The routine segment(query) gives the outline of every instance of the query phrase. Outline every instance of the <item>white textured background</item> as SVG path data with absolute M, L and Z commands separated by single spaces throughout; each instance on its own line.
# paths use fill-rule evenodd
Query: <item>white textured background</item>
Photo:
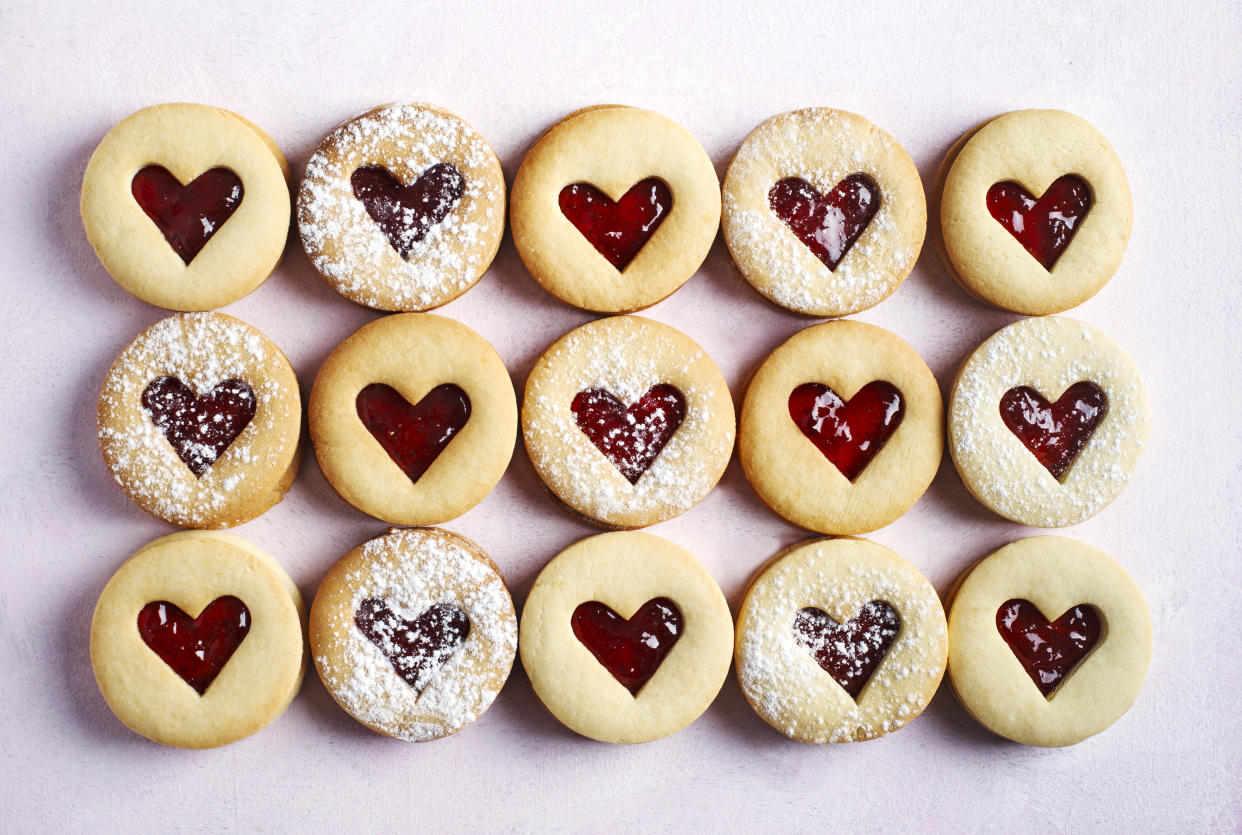
M 1238 190 L 1242 187 L 1242 18 L 1235 4 L 1138 2 L 989 4 L 869 2 L 851 10 L 827 1 L 800 4 L 542 3 L 516 13 L 488 3 L 64 3 L 6 3 L 0 14 L 0 337 L 5 343 L 0 368 L 0 829 L 494 830 L 835 829 L 1078 831 L 1235 830 L 1242 826 L 1240 563 L 1242 459 L 1242 280 Z M 162 748 L 130 733 L 108 711 L 93 682 L 86 645 L 91 610 L 104 582 L 130 553 L 171 528 L 142 514 L 109 480 L 94 443 L 94 400 L 104 372 L 124 343 L 165 314 L 124 294 L 102 270 L 83 236 L 76 205 L 87 156 L 111 125 L 139 107 L 170 100 L 206 101 L 238 111 L 270 132 L 299 173 L 319 139 L 336 123 L 381 102 L 404 99 L 436 102 L 466 117 L 493 144 L 511 178 L 527 145 L 551 122 L 576 107 L 611 101 L 655 108 L 688 126 L 723 170 L 744 134 L 771 114 L 809 105 L 839 106 L 869 117 L 903 142 L 928 182 L 946 146 L 977 121 L 1010 109 L 1057 106 L 1085 116 L 1113 142 L 1130 175 L 1137 215 L 1132 242 L 1117 278 L 1072 314 L 1116 335 L 1143 368 L 1156 408 L 1152 442 L 1132 486 L 1097 518 L 1063 532 L 1115 554 L 1149 596 L 1157 635 L 1154 664 L 1136 706 L 1110 730 L 1069 750 L 1033 750 L 1005 742 L 973 723 L 945 687 L 921 719 L 875 742 L 817 749 L 789 742 L 753 715 L 732 678 L 703 718 L 672 738 L 639 747 L 612 747 L 575 737 L 541 709 L 519 669 L 484 718 L 454 738 L 417 747 L 374 736 L 337 709 L 312 672 L 290 710 L 265 731 L 227 748 L 197 753 Z M 698 276 L 647 314 L 686 331 L 714 356 L 737 395 L 748 369 L 809 321 L 771 308 L 734 276 L 719 241 Z M 330 348 L 376 314 L 341 299 L 313 273 L 294 239 L 281 269 L 253 295 L 225 309 L 266 331 L 290 356 L 306 389 Z M 519 605 L 539 568 L 560 548 L 595 531 L 563 514 L 537 485 L 520 450 L 502 483 L 479 507 L 447 526 L 477 540 L 503 567 Z M 698 554 L 734 604 L 750 571 L 771 554 L 805 535 L 762 509 L 734 461 L 719 488 L 692 512 L 651 529 Z M 237 531 L 275 554 L 308 596 L 337 556 L 386 526 L 352 510 L 327 486 L 310 456 L 285 502 Z M 896 296 L 858 317 L 894 330 L 921 351 L 943 384 L 970 348 L 1015 317 L 976 304 L 952 283 L 930 246 Z M 872 536 L 918 565 L 942 591 L 968 562 L 1030 531 L 988 514 L 965 491 L 947 460 L 927 496 L 902 519 Z M 589 317 L 556 302 L 529 279 L 507 240 L 489 276 L 445 311 L 493 341 L 520 387 L 535 357 L 551 340 Z

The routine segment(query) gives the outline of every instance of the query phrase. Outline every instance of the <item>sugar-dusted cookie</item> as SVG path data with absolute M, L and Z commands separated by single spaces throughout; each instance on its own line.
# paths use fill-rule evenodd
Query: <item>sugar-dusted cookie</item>
M 812 539 L 788 548 L 764 565 L 752 580 L 738 614 L 735 653 L 737 676 L 748 702 L 766 722 L 794 740 L 817 744 L 868 740 L 903 727 L 919 715 L 931 700 L 944 674 L 948 644 L 944 612 L 933 586 L 910 564 L 888 549 L 864 539 Z
M 385 317 L 365 325 L 338 345 L 320 368 L 308 402 L 309 431 L 322 472 L 338 493 L 357 509 L 390 523 L 409 525 L 437 524 L 459 516 L 483 499 L 501 478 L 511 458 L 517 434 L 517 409 L 512 382 L 498 353 L 481 337 L 467 326 L 434 314 L 408 313 Z
M 684 128 L 660 114 L 631 107 L 599 106 L 576 111 L 550 127 L 527 152 L 513 183 L 510 221 L 515 245 L 528 270 L 543 287 L 563 301 L 586 310 L 609 313 L 631 312 L 650 306 L 674 292 L 692 276 L 707 255 L 720 222 L 720 187 L 712 162 L 696 139 Z
M 1114 150 L 1096 129 L 1080 117 L 1057 110 L 1023 110 L 1000 115 L 972 129 L 950 148 L 938 172 L 932 206 L 939 219 L 933 238 L 949 273 L 972 295 L 1001 308 L 1032 315 L 1055 313 L 1077 306 L 1098 292 L 1117 270 L 1130 236 L 1133 208 L 1125 172 Z
M 494 258 L 504 232 L 505 182 L 499 161 L 486 141 L 459 117 L 429 104 L 389 104 L 372 109 L 332 130 L 309 160 L 298 194 L 297 217 L 303 245 L 313 265 L 333 288 L 356 303 L 383 310 L 422 311 L 446 304 L 476 284 Z
M 97 603 L 91 627 L 90 653 L 97 683 L 107 704 L 126 726 L 157 743 L 186 748 L 209 748 L 225 745 L 255 733 L 283 713 L 300 687 L 305 666 L 303 601 L 295 584 L 272 558 L 238 536 L 215 532 L 185 531 L 158 538 L 135 553 L 108 582 Z
M 1152 654 L 1152 623 L 1144 595 L 1116 560 L 1094 547 L 1064 537 L 1038 536 L 1012 542 L 970 567 L 958 580 L 949 605 L 949 678 L 955 692 L 968 712 L 993 732 L 1026 745 L 1070 746 L 1108 728 L 1130 708 L 1144 683 Z
M 777 304 L 797 312 L 817 316 L 840 316 L 870 308 L 892 294 L 909 274 L 920 252 L 926 229 L 926 203 L 918 171 L 902 145 L 878 127 L 856 114 L 828 108 L 809 108 L 775 116 L 758 126 L 743 142 L 728 169 L 723 188 L 722 230 L 732 258 L 744 278 L 758 291 Z
M 343 710 L 376 732 L 407 741 L 430 741 L 458 732 L 488 709 L 509 675 L 517 648 L 517 623 L 511 597 L 495 564 L 478 546 L 457 534 L 435 528 L 395 529 L 350 551 L 333 566 L 319 586 L 311 611 L 309 632 L 312 655 L 324 685 Z
M 300 462 L 301 404 L 297 379 L 284 353 L 253 326 L 223 313 L 194 313 L 171 316 L 146 329 L 121 352 L 106 375 L 96 408 L 99 443 L 105 464 L 123 490 L 144 510 L 173 524 L 185 527 L 208 528 L 233 526 L 260 515 L 281 500 L 295 478 Z
M 939 466 L 943 441 L 942 399 L 934 376 L 914 350 L 895 335 L 877 326 L 845 320 L 812 326 L 794 335 L 763 361 L 750 380 L 740 413 L 739 455 L 747 477 L 757 494 L 773 511 L 793 523 L 821 533 L 852 534 L 870 531 L 888 524 L 908 510 L 927 489 Z
M 584 539 L 561 552 L 542 570 L 523 607 L 520 647 L 522 662 L 538 698 L 559 721 L 580 734 L 605 742 L 632 743 L 651 741 L 671 734 L 695 720 L 715 698 L 728 672 L 733 631 L 729 607 L 712 576 L 690 553 L 666 540 L 640 532 L 612 532 Z
M 185 311 L 214 309 L 243 297 L 264 281 L 279 263 L 287 237 L 290 214 L 290 173 L 285 159 L 273 141 L 255 125 L 230 111 L 205 105 L 180 103 L 152 106 L 136 112 L 112 128 L 93 153 L 83 179 L 80 208 L 86 234 L 105 268 L 122 287 L 143 301 L 162 307 Z
M 575 511 L 601 524 L 620 528 L 640 527 L 677 516 L 701 500 L 717 483 L 729 461 L 734 441 L 734 410 L 728 387 L 716 366 L 699 345 L 672 327 L 637 316 L 622 316 L 594 321 L 575 329 L 552 344 L 537 361 L 528 378 L 522 410 L 522 423 L 528 455 L 538 474 L 553 493 Z
M 1094 327 L 1068 318 L 1042 317 L 1019 320 L 992 335 L 965 360 L 953 385 L 948 412 L 949 450 L 963 482 L 979 501 L 998 514 L 1021 523 L 1041 527 L 1073 525 L 1095 514 L 1120 494 L 1136 468 L 1149 432 L 1149 400 L 1135 364 L 1116 342 Z

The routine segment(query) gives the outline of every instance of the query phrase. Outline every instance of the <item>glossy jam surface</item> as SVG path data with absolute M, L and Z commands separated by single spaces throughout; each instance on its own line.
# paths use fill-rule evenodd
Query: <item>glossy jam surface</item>
M 997 628 L 1034 683 L 1046 698 L 1051 698 L 1054 692 L 1098 642 L 1102 631 L 1102 620 L 1097 610 L 1090 605 L 1080 604 L 1063 613 L 1057 620 L 1049 622 L 1034 604 L 1022 599 L 1010 599 L 999 608 L 996 615 Z
M 901 621 L 895 609 L 885 601 L 874 600 L 864 605 L 858 615 L 843 623 L 838 623 L 817 607 L 806 607 L 797 612 L 793 626 L 796 641 L 811 653 L 818 663 L 853 699 L 857 700 L 867 682 L 884 658 L 900 631 Z
M 453 384 L 443 384 L 435 387 L 413 406 L 395 389 L 385 384 L 376 383 L 364 387 L 357 396 L 356 405 L 359 418 L 392 459 L 413 481 L 417 482 L 467 422 L 471 412 L 470 400 L 463 389 Z
M 562 212 L 588 241 L 619 271 L 623 271 L 657 230 L 672 209 L 673 201 L 671 189 L 661 180 L 653 177 L 642 180 L 631 187 L 620 200 L 615 202 L 592 184 L 581 182 L 565 186 L 559 194 L 559 204 Z
M 881 197 L 878 185 L 866 175 L 856 173 L 846 177 L 825 195 L 808 182 L 798 177 L 785 178 L 774 184 L 768 194 L 769 207 L 830 270 L 834 270 L 880 209 Z
M 430 607 L 413 620 L 407 620 L 396 614 L 384 599 L 369 598 L 362 601 L 355 615 L 355 624 L 362 634 L 382 652 L 397 673 L 411 688 L 420 693 L 451 655 L 459 649 L 469 636 L 471 626 L 467 614 L 456 605 L 442 603 Z
M 900 391 L 891 383 L 876 380 L 866 384 L 847 402 L 826 385 L 815 383 L 801 384 L 791 393 L 788 403 L 790 415 L 801 431 L 847 479 L 854 481 L 879 452 L 901 423 L 904 413 L 904 402 Z
M 177 377 L 162 377 L 149 382 L 141 397 L 142 405 L 155 425 L 167 439 L 181 459 L 197 478 L 201 478 L 253 419 L 257 405 L 253 390 L 245 381 L 232 379 L 221 382 L 205 395 L 198 396 Z
M 579 427 L 595 445 L 631 483 L 635 484 L 650 467 L 684 420 L 686 412 L 685 400 L 680 391 L 670 384 L 660 384 L 650 388 L 641 398 L 627 408 L 612 393 L 602 389 L 587 389 L 578 393 L 571 403 L 571 410 Z
M 200 696 L 204 694 L 245 638 L 251 626 L 250 614 L 245 604 L 235 596 L 222 596 L 209 603 L 195 619 L 173 604 L 163 600 L 149 603 L 140 610 L 137 620 L 139 634 L 148 647 L 181 678 L 198 692 Z
M 428 168 L 413 183 L 403 186 L 387 169 L 380 166 L 367 166 L 356 169 L 351 176 L 351 184 L 355 195 L 363 204 L 367 212 L 383 232 L 391 245 L 403 259 L 408 259 L 415 246 L 456 207 L 465 191 L 465 178 L 455 166 L 449 163 L 438 163 Z
M 650 679 L 681 636 L 684 622 L 679 607 L 669 598 L 656 598 L 646 602 L 629 620 L 624 619 L 607 605 L 594 601 L 581 603 L 571 615 L 571 626 L 576 637 L 614 677 L 635 696 Z
M 1068 388 L 1055 403 L 1050 404 L 1038 391 L 1026 386 L 1009 389 L 1000 401 L 1000 413 L 1003 421 L 1054 478 L 1061 481 L 1106 414 L 1108 402 L 1104 391 L 1092 382 L 1081 381 Z
M 166 169 L 157 165 L 149 165 L 140 170 L 131 181 L 131 191 L 138 204 L 159 229 L 183 262 L 188 265 L 237 208 L 244 197 L 241 179 L 228 168 L 212 168 L 184 186 Z
M 988 190 L 986 201 L 989 213 L 1018 240 L 1031 256 L 1050 271 L 1068 246 L 1092 206 L 1093 200 L 1090 188 L 1085 181 L 1075 175 L 1064 175 L 1053 182 L 1038 200 L 1019 184 L 1011 181 L 996 183 Z

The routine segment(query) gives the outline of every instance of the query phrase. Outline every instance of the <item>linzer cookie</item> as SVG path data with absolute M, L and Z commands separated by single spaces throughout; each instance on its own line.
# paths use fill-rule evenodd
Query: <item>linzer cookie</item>
M 1135 471 L 1149 432 L 1149 400 L 1135 364 L 1116 342 L 1094 327 L 1061 316 L 1021 319 L 988 338 L 964 362 L 953 385 L 948 412 L 949 448 L 956 468 L 969 491 L 989 509 L 1016 522 L 1041 527 L 1056 527 L 1078 523 L 1102 509 L 1121 492 Z
M 303 245 L 313 265 L 333 288 L 354 302 L 386 311 L 423 311 L 446 304 L 473 286 L 492 262 L 504 233 L 505 183 L 500 164 L 487 142 L 463 120 L 445 110 L 426 104 L 390 104 L 376 108 L 337 127 L 323 141 L 309 162 L 298 193 L 297 216 Z
M 811 108 L 778 115 L 759 125 L 742 144 L 729 167 L 723 187 L 723 236 L 740 273 L 754 288 L 775 303 L 796 312 L 818 316 L 842 316 L 872 307 L 893 293 L 908 276 L 920 252 L 926 229 L 926 205 L 919 173 L 900 143 L 861 116 L 828 108 Z
M 1032 315 L 1057 313 L 1079 305 L 1099 291 L 1117 271 L 1130 235 L 1133 209 L 1126 177 L 1119 158 L 1100 132 L 1078 116 L 1055 110 L 1023 110 L 1000 115 L 970 130 L 949 149 L 938 174 L 934 194 L 937 235 L 933 237 L 949 273 L 972 295 L 1001 308 Z
M 734 442 L 734 413 L 729 389 L 716 366 L 699 345 L 673 328 L 645 318 L 624 315 L 591 322 L 566 334 L 543 353 L 528 377 L 522 412 L 523 431 L 530 460 L 547 487 L 570 508 L 598 523 L 619 528 L 640 527 L 674 517 L 696 504 L 715 486 L 728 463 Z
M 151 106 L 132 114 L 109 131 L 91 157 L 83 179 L 80 208 L 86 234 L 106 270 L 126 291 L 153 305 L 182 311 L 209 310 L 242 298 L 264 281 L 279 263 L 287 237 L 290 214 L 290 172 L 277 145 L 255 125 L 230 111 L 205 105 L 180 103 Z
M 215 313 L 197 313 L 172 316 L 149 327 L 121 352 L 106 375 L 96 408 L 99 444 L 105 464 L 125 493 L 147 512 L 180 527 L 210 528 L 236 525 L 260 515 L 281 500 L 295 478 L 300 461 L 301 404 L 296 376 L 285 355 L 257 329 L 231 316 Z
M 553 125 L 531 147 L 518 170 L 512 189 L 511 224 L 515 246 L 530 273 L 545 289 L 563 301 L 586 310 L 608 313 L 632 312 L 649 306 L 672 294 L 694 274 L 708 253 L 720 221 L 720 187 L 712 162 L 696 139 L 677 123 L 652 111 L 609 105 L 579 109 Z

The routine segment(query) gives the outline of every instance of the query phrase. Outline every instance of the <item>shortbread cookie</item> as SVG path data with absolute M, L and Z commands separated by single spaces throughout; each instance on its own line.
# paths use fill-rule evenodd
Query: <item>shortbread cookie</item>
M 238 536 L 216 532 L 186 531 L 162 537 L 143 547 L 120 568 L 103 590 L 94 612 L 90 642 L 91 662 L 103 697 L 117 717 L 132 730 L 158 743 L 185 748 L 208 748 L 226 745 L 255 733 L 285 711 L 300 687 L 305 666 L 303 601 L 295 584 L 272 558 Z
M 577 111 L 557 122 L 536 141 L 521 164 L 512 189 L 511 221 L 514 243 L 529 272 L 552 294 L 573 306 L 605 313 L 631 312 L 651 305 L 673 293 L 694 274 L 710 250 L 720 219 L 720 189 L 712 162 L 696 139 L 680 125 L 654 112 L 620 106 L 598 106 Z
M 596 320 L 569 332 L 546 350 L 529 374 L 522 410 L 522 424 L 528 455 L 538 474 L 553 493 L 573 510 L 601 524 L 620 528 L 641 527 L 677 516 L 700 501 L 717 483 L 729 461 L 734 441 L 734 413 L 730 393 L 721 373 L 700 346 L 676 329 L 642 317 L 628 316 Z
M 953 145 L 942 164 L 935 189 L 940 231 L 933 238 L 949 272 L 972 295 L 1001 308 L 1032 315 L 1055 313 L 1077 306 L 1098 292 L 1117 270 L 1130 236 L 1133 208 L 1125 173 L 1114 150 L 1097 130 L 1081 118 L 1060 110 L 1027 110 L 1003 114 L 974 128 Z
M 81 212 L 86 234 L 105 268 L 124 289 L 149 304 L 181 311 L 208 310 L 233 302 L 257 288 L 279 264 L 287 237 L 290 214 L 290 171 L 275 142 L 252 123 L 223 109 L 199 104 L 178 103 L 152 106 L 132 114 L 109 131 L 91 157 L 82 184 Z
M 473 287 L 493 260 L 504 232 L 505 182 L 499 161 L 487 142 L 459 117 L 429 104 L 390 104 L 376 108 L 337 127 L 323 141 L 309 162 L 298 193 L 298 223 L 304 248 L 313 265 L 335 290 L 356 303 L 383 310 L 424 311 L 443 305 Z
M 841 316 L 870 308 L 892 294 L 910 273 L 919 254 L 926 229 L 926 202 L 917 168 L 900 144 L 877 126 L 855 114 L 828 108 L 809 108 L 775 116 L 758 126 L 743 142 L 728 169 L 723 188 L 723 234 L 732 258 L 744 278 L 767 299 L 796 312 L 818 316 Z
M 1073 525 L 1095 514 L 1121 493 L 1136 468 L 1149 433 L 1149 403 L 1135 363 L 1110 337 L 1086 323 L 1059 317 L 1021 319 L 992 335 L 967 358 L 959 371 L 950 398 L 948 426 L 950 452 L 958 472 L 969 491 L 989 509 L 1016 522 L 1041 527 Z
M 200 528 L 228 527 L 252 519 L 278 503 L 292 484 L 300 463 L 301 404 L 297 379 L 284 353 L 253 326 L 222 313 L 194 313 L 171 316 L 147 328 L 117 356 L 104 381 L 96 409 L 99 441 L 104 462 L 122 489 L 144 510 L 177 526 Z
M 778 554 L 757 572 L 738 612 L 735 657 L 738 680 L 749 703 L 768 724 L 794 740 L 817 744 L 868 740 L 903 727 L 919 715 L 932 698 L 944 674 L 948 645 L 944 612 L 933 586 L 910 564 L 887 548 L 862 539 L 821 539 L 802 542 Z
M 756 493 L 772 510 L 790 522 L 821 533 L 852 534 L 876 530 L 901 516 L 923 495 L 938 469 L 943 441 L 942 399 L 934 376 L 915 351 L 895 335 L 877 326 L 845 320 L 812 326 L 793 336 L 764 360 L 751 379 L 742 405 L 739 428 L 739 454 L 745 473 Z
M 1123 568 L 1106 553 L 1078 541 L 1055 536 L 1037 536 L 1010 543 L 971 567 L 961 577 L 949 605 L 949 675 L 954 691 L 969 713 L 995 733 L 1030 746 L 1070 746 L 1108 728 L 1130 708 L 1144 683 L 1152 654 L 1152 623 L 1144 595 Z
M 664 738 L 692 722 L 707 708 L 720 689 L 728 672 L 733 631 L 729 607 L 713 578 L 690 553 L 666 540 L 640 532 L 613 532 L 587 538 L 562 551 L 541 571 L 523 607 L 520 648 L 522 662 L 538 698 L 557 719 L 579 734 L 605 742 L 634 743 Z
M 334 349 L 318 372 L 309 401 L 309 431 L 323 474 L 342 497 L 357 509 L 390 523 L 408 525 L 436 524 L 457 517 L 482 500 L 501 478 L 512 456 L 517 431 L 517 410 L 512 382 L 500 357 L 485 340 L 468 327 L 438 315 L 410 313 L 381 318 L 362 327 Z
M 326 688 L 345 711 L 376 732 L 407 741 L 429 741 L 453 734 L 477 719 L 491 705 L 509 675 L 517 647 L 517 622 L 510 594 L 494 562 L 472 542 L 447 530 L 425 529 L 395 529 L 350 551 L 325 575 L 312 606 L 309 633 L 314 663 Z

